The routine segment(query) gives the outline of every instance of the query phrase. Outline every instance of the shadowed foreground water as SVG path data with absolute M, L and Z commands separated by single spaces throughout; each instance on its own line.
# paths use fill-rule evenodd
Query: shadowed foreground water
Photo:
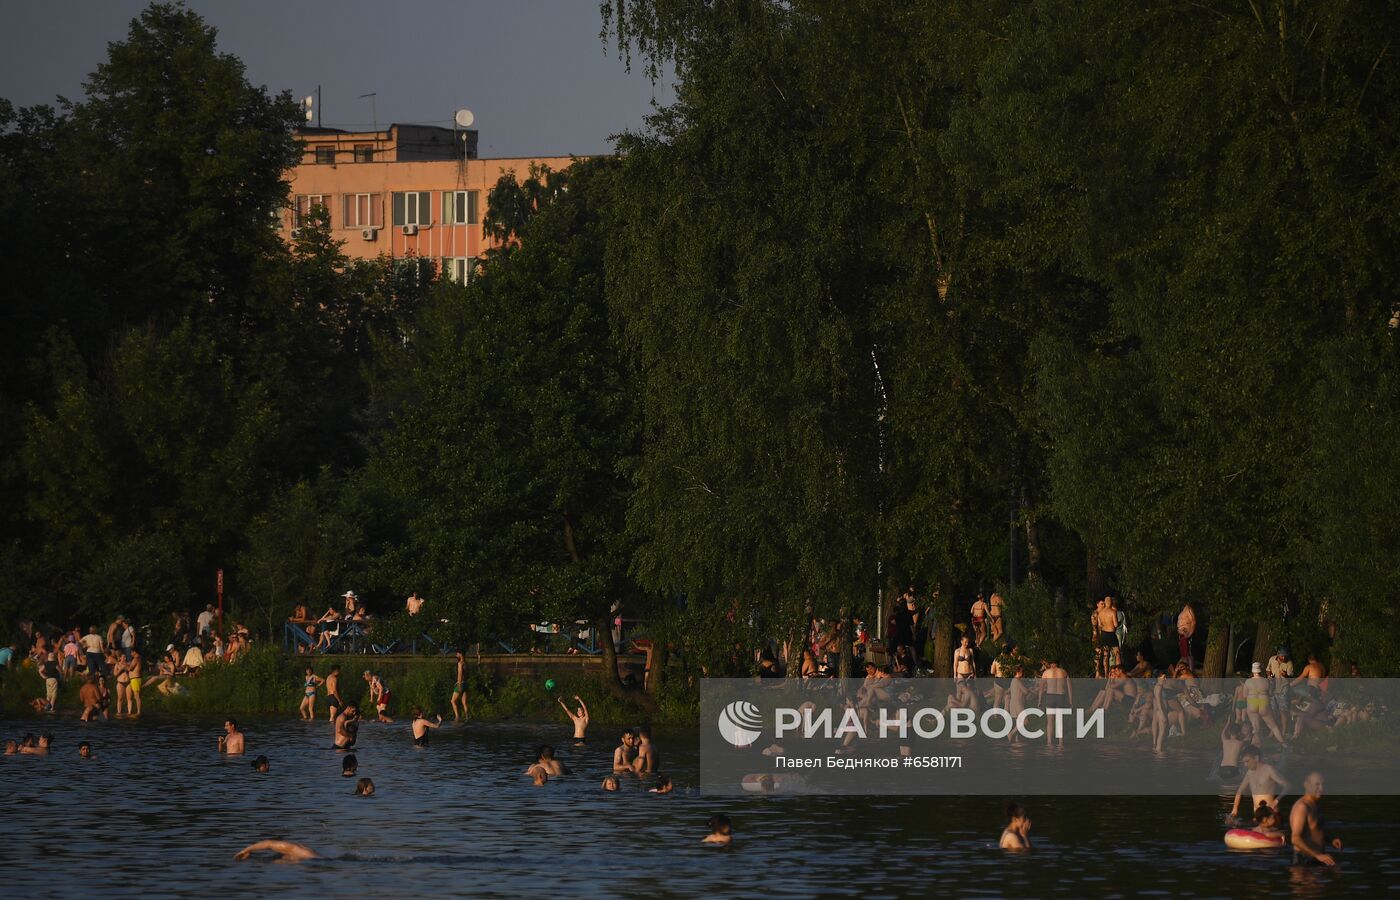
M 329 723 L 280 719 L 245 722 L 249 754 L 225 759 L 216 752 L 219 721 L 81 723 L 61 720 L 0 722 L 0 738 L 50 729 L 57 743 L 50 757 L 0 757 L 0 893 L 9 896 L 124 896 L 425 895 L 794 896 L 1229 896 L 1400 895 L 1400 813 L 1393 798 L 1329 797 L 1326 806 L 1333 830 L 1348 844 L 1337 872 L 1289 867 L 1284 852 L 1234 853 L 1222 845 L 1224 802 L 1210 798 L 1029 798 L 1035 851 L 1013 856 L 993 849 L 1002 823 L 997 799 L 780 797 L 706 799 L 697 793 L 697 743 L 692 732 L 658 734 L 664 767 L 678 785 L 672 796 L 651 795 L 632 778 L 614 795 L 598 787 L 612 760 L 613 729 L 598 728 L 588 749 L 573 749 L 562 726 L 444 725 L 429 748 L 412 747 L 407 724 L 364 724 L 357 753 L 361 775 L 375 780 L 377 796 L 356 798 L 330 745 Z M 356 857 L 295 864 L 231 860 L 241 846 L 267 836 L 297 840 L 327 855 Z M 540 740 L 552 741 L 575 774 L 536 789 L 521 774 Z M 718 810 L 733 818 L 737 837 L 730 848 L 702 847 L 706 817 Z M 249 762 L 260 753 L 270 756 L 272 772 L 257 776 Z M 75 748 L 85 738 L 99 758 L 82 761 Z

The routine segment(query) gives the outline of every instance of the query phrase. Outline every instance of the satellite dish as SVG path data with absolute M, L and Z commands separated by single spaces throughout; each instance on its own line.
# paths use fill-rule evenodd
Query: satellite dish
M 468 128 L 474 123 L 474 114 L 468 109 L 463 108 L 456 111 L 454 118 L 456 125 L 461 128 Z

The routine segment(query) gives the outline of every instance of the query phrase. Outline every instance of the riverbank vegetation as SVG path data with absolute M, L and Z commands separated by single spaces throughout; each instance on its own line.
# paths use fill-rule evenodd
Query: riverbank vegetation
M 1134 634 L 1190 599 L 1206 632 L 1206 675 L 1267 657 L 1280 641 L 1374 675 L 1400 672 L 1400 575 L 1389 561 L 1400 538 L 1400 132 L 1400 90 L 1387 3 L 1206 5 L 1105 0 L 926 0 L 922 2 L 610 0 L 603 10 L 608 35 L 641 70 L 675 67 L 678 97 L 607 158 L 505 176 L 489 198 L 486 227 L 498 242 L 469 286 L 444 282 L 422 259 L 348 263 L 323 215 L 285 246 L 274 228 L 296 152 L 297 105 L 252 85 L 201 19 L 183 6 L 150 6 L 71 103 L 20 111 L 0 101 L 0 237 L 13 255 L 0 340 L 0 485 L 15 502 L 0 507 L 0 615 L 71 626 L 125 614 L 161 633 L 172 610 L 206 602 L 222 567 L 232 616 L 269 637 L 298 600 L 317 607 L 350 587 L 385 614 L 418 590 L 455 645 L 521 634 L 527 623 L 588 621 L 610 655 L 614 603 L 656 640 L 653 706 L 672 680 L 751 670 L 753 647 L 806 637 L 809 618 L 879 621 L 906 584 L 934 602 L 936 672 L 948 674 L 954 629 L 979 587 L 1002 590 L 1011 636 L 1079 672 L 1090 669 L 1086 598 L 1121 595 Z M 282 707 L 282 670 L 268 696 L 210 673 L 207 702 Z M 544 702 L 531 687 L 499 686 L 502 711 Z

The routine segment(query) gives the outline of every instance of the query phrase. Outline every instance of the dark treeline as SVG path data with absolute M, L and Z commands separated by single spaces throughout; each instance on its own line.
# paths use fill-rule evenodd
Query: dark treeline
M 677 102 L 619 141 L 619 156 L 503 180 L 489 199 L 487 229 L 505 242 L 469 287 L 439 283 L 415 264 L 347 264 L 327 227 L 311 227 L 288 249 L 274 227 L 295 150 L 296 105 L 248 85 L 239 62 L 216 52 L 213 32 L 183 7 L 152 6 L 90 79 L 84 99 L 49 109 L 0 108 L 4 240 L 11 259 L 4 328 L 0 612 L 66 623 L 124 612 L 146 622 L 209 597 L 221 566 L 237 613 L 268 631 L 299 598 L 314 604 L 352 587 L 386 613 L 418 589 L 460 640 L 505 635 L 540 619 L 606 622 L 616 601 L 689 661 L 713 663 L 762 641 L 804 636 L 808 617 L 876 619 L 878 599 L 911 582 L 937 605 L 937 666 L 947 669 L 953 624 L 979 586 L 1004 590 L 1012 635 L 1080 670 L 1088 666 L 1086 598 L 1119 593 L 1138 639 L 1156 614 L 1193 601 L 1205 625 L 1207 675 L 1223 671 L 1229 638 L 1253 637 L 1260 659 L 1282 641 L 1378 675 L 1400 669 L 1395 551 L 1400 539 L 1400 403 L 1395 331 L 1400 323 L 1400 85 L 1394 64 L 1395 3 L 948 0 L 944 2 L 615 0 L 603 6 L 604 27 L 638 66 L 678 72 Z

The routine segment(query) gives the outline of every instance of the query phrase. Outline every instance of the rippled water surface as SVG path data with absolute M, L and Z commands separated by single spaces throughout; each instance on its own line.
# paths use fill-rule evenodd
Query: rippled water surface
M 1221 816 L 1229 803 L 1212 798 L 1030 798 L 1034 853 L 1014 856 L 993 849 L 1002 824 L 997 799 L 773 797 L 707 799 L 698 793 L 696 741 L 692 732 L 658 734 L 663 764 L 678 786 L 671 796 L 652 795 L 631 778 L 616 795 L 599 790 L 611 759 L 612 729 L 599 729 L 590 748 L 574 750 L 561 727 L 489 724 L 443 727 L 428 748 L 413 748 L 407 724 L 364 724 L 356 751 L 362 775 L 375 780 L 377 796 L 356 798 L 330 743 L 329 723 L 272 719 L 244 723 L 249 754 L 227 759 L 215 751 L 220 722 L 0 722 L 3 738 L 43 729 L 57 736 L 51 756 L 0 758 L 0 896 L 273 896 L 278 895 L 673 896 L 1216 896 L 1400 895 L 1400 813 L 1393 798 L 1328 797 L 1330 827 L 1348 844 L 1336 872 L 1290 867 L 1283 852 L 1241 853 L 1223 848 Z M 302 842 L 333 858 L 290 865 L 231 859 L 247 843 L 270 836 Z M 575 774 L 536 788 L 521 774 L 540 741 L 552 741 Z M 727 811 L 737 836 L 729 849 L 701 846 L 707 816 Z M 272 772 L 256 775 L 249 760 L 261 752 L 271 758 Z M 81 760 L 75 748 L 83 738 L 93 743 L 97 759 Z

